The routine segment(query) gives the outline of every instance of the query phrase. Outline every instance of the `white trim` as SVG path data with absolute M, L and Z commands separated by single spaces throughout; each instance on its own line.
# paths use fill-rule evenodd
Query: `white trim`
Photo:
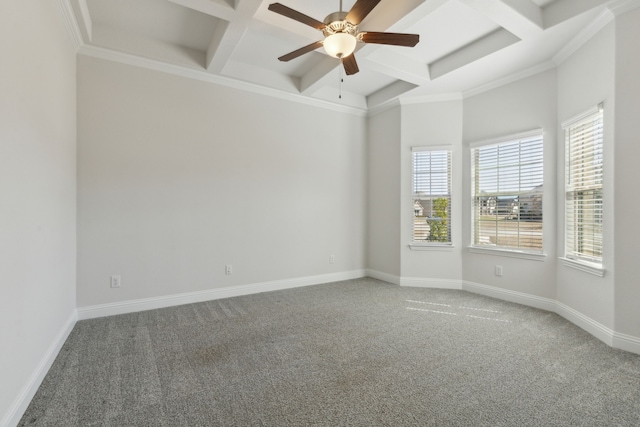
M 620 333 L 613 331 L 612 347 L 623 350 L 631 352 L 636 354 L 640 354 L 640 338 Z
M 363 117 L 367 116 L 367 109 L 351 107 L 314 98 L 298 93 L 289 92 L 256 84 L 233 79 L 210 73 L 204 70 L 196 69 L 142 57 L 105 48 L 85 45 L 79 50 L 79 54 L 87 56 L 121 63 L 142 68 L 158 71 L 183 77 L 202 81 L 236 89 L 308 105 Z
M 462 93 L 456 92 L 448 93 L 419 96 L 414 96 L 403 94 L 368 109 L 368 116 L 371 117 L 391 109 L 404 106 L 424 104 L 445 102 L 460 101 L 464 99 Z
M 518 133 L 480 141 L 470 143 L 469 147 L 473 149 L 474 148 L 503 144 L 503 143 L 520 141 L 529 138 L 540 136 L 544 137 L 544 128 L 538 128 Z
M 392 98 L 390 100 L 376 106 L 368 109 L 367 116 L 370 117 L 374 116 L 395 108 L 401 108 L 400 102 L 398 98 Z
M 613 339 L 614 331 L 611 329 L 594 320 L 574 309 L 560 302 L 556 302 L 556 313 L 589 333 L 609 346 L 613 346 Z
M 462 290 L 520 304 L 548 311 L 555 312 L 556 310 L 556 301 L 552 299 L 543 297 L 536 296 L 516 291 L 481 284 L 468 281 L 462 281 Z
M 599 112 L 602 104 L 604 103 L 599 103 L 599 104 L 585 111 L 562 122 L 561 126 L 563 130 L 580 122 L 586 119 Z
M 509 257 L 523 259 L 539 261 L 546 261 L 546 254 L 542 253 L 536 253 L 523 251 L 503 249 L 483 247 L 473 246 L 466 247 L 469 252 L 473 253 L 484 254 L 488 255 Z
M 606 270 L 600 265 L 583 261 L 563 257 L 559 257 L 559 258 L 565 266 L 581 271 L 600 277 L 604 277 Z
M 76 324 L 77 318 L 76 310 L 74 310 L 62 327 L 43 356 L 40 362 L 23 388 L 18 395 L 5 416 L 0 422 L 0 426 L 13 426 L 17 425 L 31 402 L 46 375 L 53 364 L 63 345 Z
M 393 275 L 388 273 L 377 271 L 378 270 L 366 269 L 366 276 L 393 284 L 400 285 L 401 280 L 400 276 Z
M 640 0 L 619 0 L 608 6 L 608 7 L 612 12 L 616 16 L 618 16 L 625 13 L 630 11 L 640 6 Z
M 448 151 L 453 153 L 453 148 L 455 148 L 451 145 L 435 145 L 431 146 L 427 145 L 421 145 L 419 146 L 413 146 L 411 147 L 411 151 L 412 153 L 419 152 L 442 151 Z
M 73 45 L 76 52 L 80 49 L 83 44 L 81 33 L 80 29 L 76 20 L 74 12 L 69 0 L 57 0 L 56 3 L 58 7 L 60 14 L 64 22 Z
M 108 316 L 142 311 L 175 306 L 194 303 L 259 293 L 307 286 L 365 277 L 365 270 L 355 270 L 346 272 L 279 280 L 274 281 L 218 288 L 200 291 L 140 299 L 82 307 L 78 307 L 78 319 L 82 320 Z
M 463 98 L 468 98 L 493 90 L 506 85 L 556 68 L 556 64 L 550 61 L 546 62 L 501 78 L 488 83 L 466 91 L 462 93 Z
M 401 105 L 405 106 L 410 105 L 436 103 L 454 101 L 459 101 L 463 100 L 462 93 L 458 92 L 453 92 L 451 93 L 446 93 L 430 95 L 417 96 L 405 95 L 406 96 L 400 95 L 399 100 Z
M 592 21 L 561 49 L 556 54 L 552 59 L 553 64 L 560 65 L 578 50 L 615 18 L 614 14 L 610 10 L 605 9 Z
M 553 312 L 579 327 L 611 347 L 631 352 L 636 354 L 640 354 L 640 337 L 636 337 L 616 332 L 610 328 L 570 307 L 564 303 L 548 298 L 540 297 L 524 293 L 466 281 L 462 281 L 462 289 L 465 291 L 476 293 Z
M 433 288 L 438 289 L 445 289 L 462 290 L 462 281 L 455 279 L 445 279 L 429 278 L 407 277 L 400 277 L 400 286 L 405 287 Z
M 416 243 L 412 243 L 407 246 L 413 251 L 453 251 L 456 247 L 451 244 L 436 244 Z

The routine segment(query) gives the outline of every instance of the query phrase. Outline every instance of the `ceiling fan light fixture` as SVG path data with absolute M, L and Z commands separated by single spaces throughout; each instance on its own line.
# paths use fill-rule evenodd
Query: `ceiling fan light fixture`
M 344 58 L 352 54 L 356 48 L 357 42 L 356 37 L 348 33 L 340 32 L 339 33 L 331 34 L 326 37 L 323 43 L 325 51 L 331 56 L 337 58 Z

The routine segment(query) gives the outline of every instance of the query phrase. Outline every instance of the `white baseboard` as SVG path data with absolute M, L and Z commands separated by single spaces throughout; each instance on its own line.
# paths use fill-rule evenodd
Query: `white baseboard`
M 0 422 L 0 426 L 5 427 L 16 426 L 19 422 L 56 358 L 72 330 L 77 320 L 77 315 L 75 309 L 65 323 L 49 347 L 35 370 L 21 391 L 8 412 Z
M 462 290 L 462 281 L 453 279 L 437 279 L 427 278 L 405 277 L 401 277 L 400 280 L 400 286 L 407 287 L 420 287 L 424 288 L 445 289 Z
M 369 277 L 387 282 L 396 285 L 400 285 L 401 277 L 371 269 L 367 269 L 365 274 Z
M 78 320 L 82 320 L 162 308 L 245 295 L 294 288 L 360 278 L 366 275 L 364 269 L 352 271 L 289 279 L 212 289 L 208 290 L 163 296 L 82 307 L 78 308 Z
M 555 312 L 559 315 L 573 323 L 610 346 L 614 347 L 613 337 L 615 332 L 611 329 L 594 320 L 574 309 L 560 302 L 556 302 L 556 308 Z
M 524 305 L 549 311 L 556 312 L 556 301 L 552 299 L 540 297 L 516 291 L 509 290 L 467 281 L 462 281 L 462 288 L 463 290 L 512 302 L 518 303 Z
M 494 287 L 466 281 L 464 281 L 462 287 L 463 290 L 529 306 L 553 312 L 564 318 L 587 332 L 611 347 L 623 350 L 637 354 L 640 354 L 640 338 L 616 332 L 610 328 L 596 321 L 574 309 L 562 303 L 552 299 L 535 296 L 528 294 Z
M 640 338 L 616 332 L 613 332 L 613 340 L 612 347 L 630 352 L 637 354 L 640 354 Z

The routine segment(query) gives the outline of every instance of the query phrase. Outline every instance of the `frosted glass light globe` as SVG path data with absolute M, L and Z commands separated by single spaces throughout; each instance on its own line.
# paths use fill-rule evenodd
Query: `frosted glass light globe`
M 343 58 L 352 54 L 356 48 L 357 42 L 355 37 L 346 33 L 336 33 L 326 37 L 323 44 L 325 51 L 331 56 L 338 58 Z

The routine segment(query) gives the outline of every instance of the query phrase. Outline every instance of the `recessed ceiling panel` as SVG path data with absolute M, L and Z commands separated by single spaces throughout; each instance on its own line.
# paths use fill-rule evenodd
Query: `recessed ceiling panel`
M 233 56 L 233 61 L 243 62 L 248 64 L 284 74 L 289 76 L 300 77 L 307 72 L 325 56 L 322 48 L 290 61 L 284 62 L 278 60 L 279 57 L 308 44 L 315 40 L 309 40 L 294 34 L 288 34 L 284 35 L 273 32 L 269 33 L 264 33 L 259 30 L 247 30 L 234 51 Z M 319 34 L 316 40 L 322 40 L 321 34 Z
M 430 63 L 449 54 L 474 41 L 498 29 L 498 25 L 480 13 L 456 0 L 449 0 L 429 15 L 407 29 L 406 32 L 421 34 L 421 40 L 415 48 L 408 50 L 403 50 L 399 52 L 425 64 Z
M 215 17 L 180 6 L 166 0 L 87 0 L 88 8 L 94 25 L 105 27 L 112 31 L 121 31 L 134 34 L 139 37 L 143 37 L 170 44 L 200 51 L 206 51 L 212 38 L 215 27 L 219 20 Z

